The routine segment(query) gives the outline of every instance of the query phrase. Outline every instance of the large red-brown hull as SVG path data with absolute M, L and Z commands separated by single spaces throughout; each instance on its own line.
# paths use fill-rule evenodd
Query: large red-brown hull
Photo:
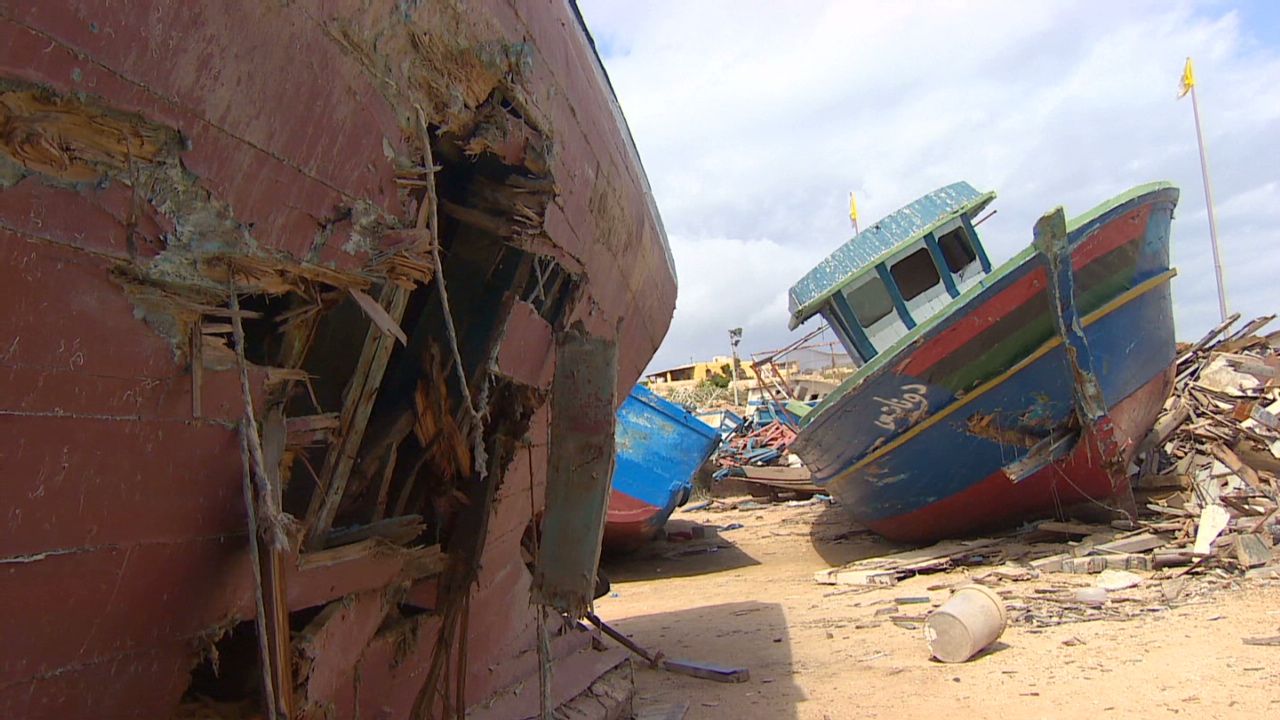
M 463 665 L 465 705 L 501 718 L 531 714 L 538 706 L 537 624 L 522 538 L 543 506 L 547 462 L 548 410 L 556 337 L 573 322 L 618 342 L 617 396 L 623 398 L 666 333 L 674 304 L 675 278 L 658 217 L 611 91 L 573 9 L 560 2 L 403 3 L 390 0 L 274 3 L 240 0 L 217 3 L 83 1 L 19 3 L 0 14 L 0 298 L 0 507 L 0 718 L 167 717 L 192 699 L 192 673 L 233 629 L 255 618 L 255 582 L 248 551 L 239 423 L 245 409 L 237 363 L 192 350 L 225 307 L 214 260 L 247 256 L 266 269 L 243 290 L 272 298 L 284 286 L 377 293 L 383 259 L 422 235 L 418 217 L 421 159 L 422 123 L 467 152 L 437 159 L 444 168 L 506 165 L 555 189 L 514 236 L 479 225 L 456 207 L 441 229 L 451 289 L 499 272 L 486 266 L 469 273 L 461 240 L 448 246 L 447 231 L 489 234 L 575 279 L 575 290 L 554 308 L 514 283 L 492 303 L 456 301 L 452 313 L 493 348 L 492 380 L 521 400 L 523 413 L 481 513 L 465 622 L 454 631 L 452 667 Z M 442 627 L 440 574 L 422 571 L 423 552 L 402 548 L 348 557 L 300 553 L 295 545 L 285 554 L 283 579 L 294 637 L 307 636 L 306 665 L 295 659 L 298 708 L 332 717 L 403 718 L 420 698 Z M 551 614 L 552 700 L 563 703 L 622 659 L 591 649 L 588 636 Z M 247 375 L 257 412 L 265 412 L 280 375 L 253 357 Z M 476 118 L 508 104 L 518 108 L 497 120 Z M 365 340 L 364 330 L 348 339 L 354 357 Z M 495 405 L 488 422 L 505 421 Z M 339 401 L 345 376 L 331 390 Z

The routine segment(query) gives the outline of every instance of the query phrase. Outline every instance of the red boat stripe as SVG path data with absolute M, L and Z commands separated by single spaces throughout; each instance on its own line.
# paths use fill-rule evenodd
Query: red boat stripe
M 1010 312 L 1044 290 L 1046 277 L 1042 266 L 1037 266 L 1031 272 L 923 345 L 896 369 L 898 373 L 919 377 L 936 363 L 972 340 Z M 1084 241 L 1072 256 L 1073 267 L 1077 270 L 1135 238 L 1129 232 L 1132 227 L 1145 227 L 1151 208 L 1148 204 L 1110 222 L 1100 231 Z

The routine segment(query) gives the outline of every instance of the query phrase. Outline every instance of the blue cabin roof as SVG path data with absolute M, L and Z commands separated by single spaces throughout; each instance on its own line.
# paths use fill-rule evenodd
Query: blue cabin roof
M 881 258 L 903 244 L 916 240 L 944 222 L 961 213 L 976 214 L 995 198 L 994 192 L 980 193 L 966 182 L 957 182 L 929 193 L 880 220 L 839 247 L 798 281 L 789 292 L 790 327 L 794 328 L 817 312 L 827 298 L 864 272 L 872 269 Z

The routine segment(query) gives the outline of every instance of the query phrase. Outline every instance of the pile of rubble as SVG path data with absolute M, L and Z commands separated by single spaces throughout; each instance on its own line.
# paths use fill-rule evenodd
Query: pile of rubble
M 716 452 L 715 461 L 722 468 L 741 467 L 751 465 L 758 466 L 786 464 L 788 447 L 795 439 L 797 432 L 794 422 L 784 419 L 776 419 L 763 425 L 746 424 L 726 440 Z
M 1256 334 L 1276 316 L 1253 320 L 1238 331 L 1219 340 L 1231 320 L 1182 352 L 1178 358 L 1174 391 L 1144 446 L 1141 468 L 1134 479 L 1135 495 L 1146 503 L 1138 509 L 1155 515 L 1139 521 L 1149 531 L 1173 534 L 1168 543 L 1153 550 L 1152 567 L 1188 564 L 1224 566 L 1244 571 L 1273 563 L 1279 489 L 1280 457 L 1280 358 L 1276 351 L 1280 333 Z

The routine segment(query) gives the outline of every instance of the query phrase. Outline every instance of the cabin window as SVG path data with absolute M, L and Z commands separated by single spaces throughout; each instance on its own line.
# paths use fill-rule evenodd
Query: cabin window
M 943 235 L 938 240 L 938 244 L 948 269 L 952 274 L 958 274 L 969 265 L 976 261 L 977 257 L 972 245 L 966 236 L 962 228 L 957 228 Z
M 869 274 L 857 284 L 846 290 L 845 295 L 856 322 L 864 331 L 871 345 L 877 349 L 887 348 L 906 333 L 908 329 L 899 316 L 886 286 L 878 275 Z
M 858 324 L 864 328 L 871 328 L 878 322 L 894 311 L 893 303 L 882 281 L 877 277 L 870 277 L 847 293 L 848 301 L 853 310 Z
M 904 300 L 910 302 L 939 284 L 941 279 L 927 249 L 921 248 L 891 266 L 891 274 Z
M 890 273 L 902 296 L 908 312 L 916 323 L 920 323 L 946 308 L 952 299 L 941 279 L 939 269 L 935 263 L 932 255 L 927 247 L 920 247 L 891 265 Z

